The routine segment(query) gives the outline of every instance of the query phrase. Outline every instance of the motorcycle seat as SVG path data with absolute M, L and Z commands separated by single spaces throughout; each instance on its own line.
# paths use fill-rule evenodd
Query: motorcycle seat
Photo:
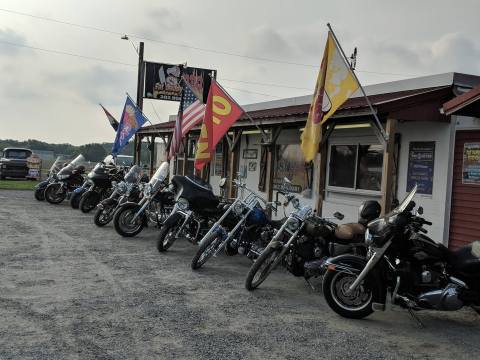
M 342 240 L 352 240 L 357 237 L 359 236 L 363 236 L 365 234 L 366 228 L 365 226 L 359 223 L 348 223 L 346 224 L 342 224 L 337 227 L 334 234 L 337 239 Z
M 480 241 L 476 241 L 472 243 L 450 252 L 449 257 L 449 262 L 453 267 L 459 271 L 466 273 L 480 273 Z

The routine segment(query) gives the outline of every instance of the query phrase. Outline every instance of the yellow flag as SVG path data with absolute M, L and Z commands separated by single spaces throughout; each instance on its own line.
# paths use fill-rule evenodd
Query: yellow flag
M 305 128 L 301 138 L 301 146 L 306 162 L 312 161 L 317 153 L 319 144 L 321 140 L 321 126 L 360 86 L 354 77 L 351 70 L 345 63 L 330 31 L 329 33 L 321 65 L 319 72 L 316 85 Z

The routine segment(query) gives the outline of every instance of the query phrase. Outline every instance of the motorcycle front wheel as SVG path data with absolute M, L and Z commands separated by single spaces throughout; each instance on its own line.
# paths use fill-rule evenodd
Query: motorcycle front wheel
M 108 224 L 113 218 L 113 208 L 108 206 L 105 206 L 101 208 L 97 208 L 94 215 L 94 222 L 98 227 L 102 227 Z
M 355 290 L 350 293 L 347 291 L 352 283 L 356 280 L 357 276 L 347 273 L 328 270 L 324 276 L 322 288 L 325 299 L 332 310 L 343 317 L 355 319 L 360 319 L 370 315 L 373 311 L 372 304 L 374 300 L 374 290 L 367 280 L 363 281 Z
M 45 199 L 45 188 L 36 188 L 34 192 L 34 196 L 37 201 L 44 201 Z
M 201 244 L 197 252 L 192 260 L 191 265 L 192 270 L 196 270 L 203 266 L 207 262 L 210 257 L 214 255 L 219 248 L 223 241 L 223 238 L 221 234 L 217 232 L 212 232 Z
M 52 183 L 54 184 L 49 184 L 45 190 L 45 198 L 49 203 L 54 204 L 58 204 L 62 202 L 65 198 L 67 194 L 62 187 L 62 185 L 58 183 Z
M 101 199 L 101 197 L 99 193 L 95 191 L 86 191 L 81 197 L 79 205 L 80 210 L 84 213 L 87 213 L 94 209 Z
M 163 252 L 167 251 L 176 240 L 176 234 L 180 226 L 181 226 L 183 217 L 179 214 L 175 213 L 164 221 L 163 225 L 160 230 L 157 240 L 157 248 L 159 252 Z
M 252 265 L 246 277 L 245 286 L 247 290 L 251 291 L 257 288 L 268 276 L 272 272 L 274 268 L 274 264 L 281 252 L 283 248 L 274 248 L 268 245 Z
M 114 226 L 117 233 L 124 237 L 132 237 L 136 235 L 141 232 L 145 224 L 142 214 L 133 221 L 134 216 L 141 207 L 137 204 L 124 204 L 121 208 L 117 210 L 114 216 Z
M 73 192 L 73 193 L 70 198 L 70 204 L 73 209 L 77 209 L 79 208 L 79 204 L 81 199 L 82 193 Z

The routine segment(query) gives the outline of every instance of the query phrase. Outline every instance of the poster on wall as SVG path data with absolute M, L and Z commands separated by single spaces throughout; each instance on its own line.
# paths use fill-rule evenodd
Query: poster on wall
M 465 143 L 463 153 L 462 181 L 463 184 L 471 184 L 480 185 L 480 143 Z
M 193 91 L 198 98 L 205 102 L 208 95 L 208 90 L 210 86 L 210 76 L 215 77 L 216 71 L 212 70 L 189 67 L 185 67 L 181 65 L 158 63 L 146 62 L 145 69 L 145 81 L 144 98 L 172 101 L 181 101 L 182 87 L 181 78 L 183 77 L 190 85 Z
M 435 142 L 410 142 L 409 148 L 407 182 L 407 187 L 406 191 L 408 192 L 417 184 L 418 187 L 417 192 L 419 194 L 432 195 L 433 189 Z
M 275 153 L 275 166 L 273 184 L 273 190 L 282 190 L 284 176 L 292 182 L 287 187 L 289 192 L 299 193 L 307 188 L 307 180 L 305 168 L 305 164 L 303 154 L 301 151 L 300 144 L 287 144 L 283 145 L 277 145 Z

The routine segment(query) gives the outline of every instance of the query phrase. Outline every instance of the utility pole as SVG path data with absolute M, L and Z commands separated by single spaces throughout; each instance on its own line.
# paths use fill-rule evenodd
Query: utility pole
M 143 112 L 143 100 L 144 78 L 145 73 L 144 66 L 144 42 L 139 42 L 138 54 L 139 58 L 138 63 L 137 91 L 136 106 Z M 134 164 L 139 164 L 141 155 L 141 138 L 135 133 L 134 142 Z

